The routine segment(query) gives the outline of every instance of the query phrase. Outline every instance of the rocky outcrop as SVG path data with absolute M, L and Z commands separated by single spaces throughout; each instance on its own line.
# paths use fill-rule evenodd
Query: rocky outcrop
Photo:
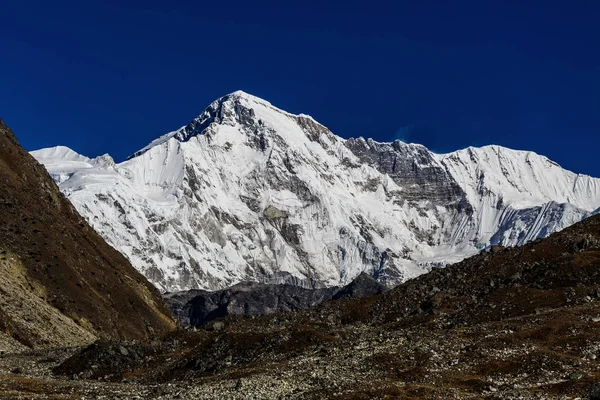
M 347 286 L 341 288 L 337 287 L 323 288 L 306 288 L 288 284 L 267 284 L 248 282 L 240 283 L 224 290 L 210 292 L 201 290 L 194 290 L 172 293 L 166 293 L 164 297 L 172 311 L 184 326 L 200 327 L 215 319 L 231 316 L 254 316 L 305 309 L 333 299 L 344 299 L 371 296 L 383 293 L 387 288 L 366 274 L 361 274 Z
M 386 291 L 387 287 L 376 280 L 367 274 L 362 273 L 350 283 L 342 288 L 334 294 L 332 298 L 336 300 L 341 299 L 358 298 L 372 296 L 380 294 Z
M 13 350 L 24 347 L 33 348 L 76 345 L 89 342 L 98 338 L 115 339 L 142 339 L 150 335 L 163 333 L 175 327 L 171 314 L 164 304 L 157 290 L 118 252 L 111 247 L 92 229 L 60 191 L 44 167 L 22 148 L 9 128 L 0 120 L 0 254 L 0 350 Z
M 375 168 L 381 173 L 390 177 L 403 190 L 397 194 L 398 201 L 420 202 L 426 199 L 434 205 L 458 207 L 462 204 L 467 209 L 463 210 L 468 215 L 474 211 L 468 209 L 468 204 L 465 200 L 465 193 L 459 185 L 452 177 L 442 164 L 438 163 L 433 153 L 423 146 L 405 143 L 399 140 L 389 143 L 379 143 L 371 139 L 359 139 L 348 139 L 345 144 L 358 158 L 361 162 Z

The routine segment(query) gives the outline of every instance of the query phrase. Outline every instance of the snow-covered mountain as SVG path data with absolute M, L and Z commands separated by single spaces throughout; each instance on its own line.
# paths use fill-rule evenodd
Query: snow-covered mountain
M 401 142 L 379 143 L 369 139 L 342 139 L 307 115 L 292 115 L 244 92 L 236 92 L 215 101 L 190 124 L 157 139 L 125 161 L 116 165 L 108 154 L 91 160 L 62 146 L 31 152 L 44 165 L 79 211 L 104 238 L 122 253 L 159 288 L 169 291 L 197 288 L 218 289 L 246 280 L 289 282 L 306 286 L 345 285 L 364 270 L 386 284 L 398 283 L 443 264 L 460 260 L 492 244 L 517 245 L 555 232 L 588 216 L 600 207 L 600 179 L 569 172 L 541 155 L 494 146 L 467 149 L 447 154 L 434 154 L 423 146 Z

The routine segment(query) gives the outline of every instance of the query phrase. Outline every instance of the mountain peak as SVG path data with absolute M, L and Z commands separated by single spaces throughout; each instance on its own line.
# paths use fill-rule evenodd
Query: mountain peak
M 193 137 L 203 134 L 208 127 L 214 122 L 228 126 L 240 125 L 248 127 L 267 122 L 263 119 L 257 118 L 255 114 L 257 108 L 267 111 L 268 118 L 275 119 L 279 116 L 284 116 L 303 119 L 322 126 L 310 116 L 305 114 L 296 115 L 276 107 L 267 101 L 241 90 L 237 90 L 219 98 L 211 103 L 205 110 L 188 124 L 174 131 L 168 133 L 156 139 L 143 148 L 132 155 L 129 159 L 139 156 L 154 147 L 166 142 L 172 138 L 182 142 L 187 141 Z
M 249 93 L 245 92 L 242 90 L 237 90 L 229 94 L 231 96 L 241 96 L 250 95 Z
M 212 104 L 221 104 L 225 103 L 229 101 L 237 102 L 244 101 L 249 103 L 253 103 L 272 108 L 280 111 L 285 113 L 285 111 L 279 109 L 274 106 L 268 101 L 259 97 L 246 92 L 242 90 L 237 90 L 233 92 L 219 98 L 211 103 L 207 109 L 211 108 Z
M 66 161 L 89 161 L 89 158 L 82 155 L 76 152 L 69 147 L 58 145 L 60 146 L 51 147 L 33 151 L 30 153 L 37 159 L 60 159 Z
M 268 103 L 267 101 L 256 96 L 246 92 L 242 90 L 237 90 L 224 96 L 221 98 L 230 97 L 234 97 L 250 99 L 255 100 L 259 100 L 257 101 Z

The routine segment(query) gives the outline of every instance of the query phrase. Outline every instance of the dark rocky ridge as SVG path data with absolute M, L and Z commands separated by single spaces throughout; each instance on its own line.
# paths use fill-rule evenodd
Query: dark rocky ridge
M 310 289 L 288 284 L 268 284 L 252 282 L 243 282 L 223 290 L 215 291 L 192 290 L 165 294 L 164 298 L 175 315 L 184 326 L 199 327 L 215 319 L 230 316 L 256 316 L 304 309 L 309 308 L 333 299 L 358 298 L 380 294 L 387 290 L 385 286 L 363 272 L 355 280 L 345 287 L 315 288 Z
M 49 346 L 70 345 L 93 340 L 97 337 L 116 340 L 144 339 L 152 334 L 162 334 L 174 328 L 175 324 L 159 293 L 121 254 L 111 247 L 91 228 L 59 190 L 43 166 L 21 147 L 11 130 L 0 119 L 0 258 L 0 346 L 12 347 L 22 345 L 35 348 Z

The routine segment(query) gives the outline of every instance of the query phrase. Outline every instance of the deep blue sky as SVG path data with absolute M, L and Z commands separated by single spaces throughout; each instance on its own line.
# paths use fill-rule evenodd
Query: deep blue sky
M 160 135 L 186 124 L 216 98 L 240 88 L 291 112 L 310 114 L 341 137 L 362 136 L 388 141 L 398 137 L 444 152 L 472 145 L 496 144 L 543 153 L 571 170 L 600 177 L 600 1 L 385 1 L 303 2 L 217 1 L 51 1 L 5 0 L 0 8 L 0 116 L 11 126 L 27 150 L 62 144 L 91 157 L 107 152 L 120 160 Z

